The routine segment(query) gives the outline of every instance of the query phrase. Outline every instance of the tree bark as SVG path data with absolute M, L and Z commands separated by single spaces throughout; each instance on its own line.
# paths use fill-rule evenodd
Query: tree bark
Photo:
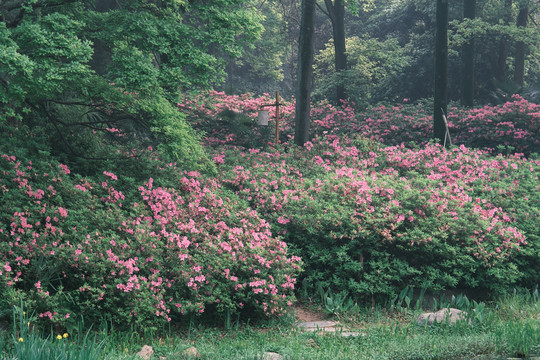
M 437 0 L 436 11 L 436 28 L 435 51 L 435 68 L 434 99 L 434 111 L 433 115 L 434 127 L 434 139 L 440 142 L 444 139 L 445 133 L 445 126 L 443 116 L 447 111 L 447 102 L 448 62 L 448 42 L 447 38 L 448 26 L 448 0 Z
M 89 63 L 90 68 L 95 71 L 99 75 L 103 75 L 107 72 L 107 68 L 111 62 L 111 51 L 104 41 L 98 39 L 94 39 L 92 47 L 93 51 L 92 57 Z M 103 13 L 113 10 L 118 9 L 118 3 L 113 0 L 95 0 L 93 5 L 96 11 Z
M 474 103 L 474 69 L 475 41 L 473 37 L 469 41 L 462 46 L 462 105 L 468 107 L 473 107 Z M 463 0 L 464 19 L 474 19 L 476 11 L 476 0 Z
M 495 72 L 495 79 L 502 83 L 506 82 L 506 63 L 508 56 L 508 38 L 504 34 L 499 43 L 498 57 Z M 512 0 L 505 0 L 504 17 L 504 23 L 508 25 L 512 22 Z
M 526 45 L 522 40 L 516 43 L 515 51 L 514 68 L 514 83 L 520 87 L 524 86 L 525 55 L 526 51 Z M 516 23 L 517 27 L 526 27 L 529 14 L 528 4 L 524 4 L 520 10 L 517 19 Z
M 337 105 L 340 105 L 341 101 L 347 99 L 345 87 L 343 83 L 342 76 L 343 76 L 342 72 L 347 69 L 346 43 L 345 38 L 345 24 L 344 26 L 345 11 L 344 0 L 335 0 L 333 3 L 332 0 L 325 0 L 326 8 L 332 24 L 334 44 L 335 54 L 335 69 L 338 80 L 338 84 L 336 89 Z
M 315 0 L 302 0 L 302 14 L 299 41 L 297 83 L 296 94 L 295 133 L 294 140 L 295 144 L 302 146 L 309 140 L 310 116 L 310 100 L 313 72 L 313 45 L 314 23 Z

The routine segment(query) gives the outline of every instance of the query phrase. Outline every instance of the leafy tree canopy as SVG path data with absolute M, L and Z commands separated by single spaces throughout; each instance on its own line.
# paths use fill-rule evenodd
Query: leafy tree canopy
M 96 159 L 111 156 L 98 152 L 107 144 L 121 144 L 126 150 L 125 155 L 134 156 L 133 150 L 151 146 L 163 150 L 167 158 L 197 168 L 205 167 L 204 154 L 195 134 L 185 123 L 182 115 L 175 109 L 179 91 L 210 87 L 224 79 L 224 57 L 238 57 L 245 46 L 258 38 L 262 30 L 259 16 L 254 8 L 248 6 L 249 0 L 186 1 L 182 0 L 151 1 L 135 0 L 10 0 L 0 2 L 1 20 L 0 25 L 0 123 L 9 124 L 21 129 L 39 129 L 49 135 L 53 149 L 72 158 Z M 97 146 L 89 146 L 90 137 L 99 137 Z M 98 153 L 90 153 L 93 147 Z

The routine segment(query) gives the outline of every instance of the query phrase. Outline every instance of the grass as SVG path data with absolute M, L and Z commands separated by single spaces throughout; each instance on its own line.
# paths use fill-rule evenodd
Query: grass
M 371 309 L 357 309 L 353 312 L 338 314 L 341 324 L 366 336 L 344 337 L 334 334 L 310 333 L 297 329 L 291 316 L 255 326 L 245 324 L 233 329 L 210 327 L 201 324 L 169 331 L 164 335 L 117 331 L 103 323 L 98 331 L 79 331 L 79 335 L 58 339 L 52 334 L 47 336 L 29 327 L 21 305 L 14 313 L 14 322 L 11 334 L 3 333 L 0 337 L 0 359 L 86 359 L 138 359 L 135 355 L 144 344 L 152 346 L 155 352 L 152 359 L 190 359 L 184 352 L 191 347 L 196 347 L 202 359 L 261 359 L 264 352 L 276 352 L 286 359 L 409 359 L 505 359 L 509 357 L 525 357 L 540 356 L 540 314 L 538 290 L 534 292 L 515 292 L 487 305 L 457 298 L 445 305 L 460 306 L 470 314 L 471 324 L 466 321 L 452 325 L 443 323 L 430 326 L 417 326 L 414 320 L 421 310 L 410 306 L 412 301 L 404 301 L 402 305 L 394 305 L 392 311 L 383 308 Z

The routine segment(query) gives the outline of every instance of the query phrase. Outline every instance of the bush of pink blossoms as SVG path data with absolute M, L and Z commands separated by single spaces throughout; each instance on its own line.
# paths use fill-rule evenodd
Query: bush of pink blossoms
M 394 294 L 407 285 L 435 290 L 454 288 L 482 289 L 497 292 L 516 284 L 534 286 L 539 268 L 540 241 L 536 223 L 540 215 L 539 174 L 540 162 L 519 157 L 493 157 L 484 152 L 461 147 L 449 150 L 433 145 L 414 150 L 401 146 L 384 148 L 372 141 L 334 136 L 327 136 L 308 143 L 304 149 L 292 148 L 285 153 L 281 147 L 270 151 L 254 149 L 246 151 L 233 147 L 216 150 L 221 152 L 219 169 L 222 181 L 247 201 L 272 223 L 274 233 L 281 234 L 294 252 L 305 261 L 305 271 L 303 276 L 312 287 L 318 282 L 359 297 L 386 296 Z
M 205 313 L 215 314 L 249 312 L 250 316 L 284 314 L 291 303 L 299 267 L 299 258 L 288 254 L 286 244 L 271 234 L 269 224 L 232 194 L 223 193 L 215 180 L 202 178 L 196 171 L 179 176 L 176 190 L 155 186 L 152 179 L 138 188 L 139 195 L 128 198 L 115 185 L 120 181 L 114 173 L 105 172 L 97 182 L 72 173 L 68 166 L 52 161 L 45 155 L 26 158 L 5 153 L 0 158 L 2 202 L 0 216 L 0 313 L 9 317 L 11 306 L 22 298 L 28 311 L 35 312 L 32 321 L 53 324 L 59 328 L 73 329 L 83 315 L 86 325 L 106 318 L 120 326 L 136 326 L 155 327 L 168 322 L 183 323 L 186 316 Z
M 418 145 L 425 145 L 430 141 L 432 134 L 432 115 L 430 106 L 405 103 L 393 106 L 380 105 L 366 110 L 355 111 L 354 104 L 343 102 L 341 106 L 336 106 L 324 101 L 312 104 L 310 133 L 312 137 L 345 134 L 358 134 L 371 139 L 379 141 L 386 145 L 396 145 L 414 143 Z M 540 131 L 540 105 L 530 102 L 515 94 L 510 101 L 498 106 L 486 106 L 475 109 L 466 109 L 450 108 L 447 115 L 453 144 L 505 153 L 517 152 L 527 154 L 540 152 L 540 140 L 537 135 Z M 253 139 L 261 138 L 260 128 L 252 124 L 248 136 L 241 136 L 231 130 L 230 123 L 223 121 L 221 114 L 227 109 L 255 120 L 260 105 L 272 103 L 276 100 L 270 95 L 254 98 L 250 94 L 232 95 L 214 91 L 189 98 L 179 104 L 179 109 L 188 115 L 188 121 L 196 128 L 203 129 L 207 134 L 206 142 L 211 145 L 230 144 L 247 147 L 256 147 Z M 294 135 L 294 100 L 284 100 L 285 105 L 281 108 L 280 141 L 287 144 Z M 272 120 L 274 115 L 274 107 L 266 107 Z M 273 141 L 273 137 L 264 137 L 265 140 Z M 510 147 L 510 151 L 502 149 Z
M 490 149 L 491 151 L 509 153 L 515 152 L 527 154 L 540 153 L 540 140 L 536 134 L 540 133 L 540 105 L 527 101 L 518 95 L 514 95 L 511 100 L 501 105 L 495 106 L 487 105 L 481 108 L 467 109 L 449 108 L 448 118 L 449 130 L 453 144 L 458 146 L 463 145 L 474 148 Z M 348 124 L 349 131 L 359 133 L 372 139 L 378 140 L 387 145 L 398 145 L 411 142 L 419 144 L 425 144 L 431 139 L 433 124 L 431 108 L 426 112 L 422 106 L 404 104 L 391 107 L 381 105 L 356 115 L 358 120 Z M 510 146 L 510 150 L 504 150 Z
M 469 110 L 450 109 L 449 118 L 453 140 L 461 147 L 448 151 L 428 144 L 432 126 L 432 118 L 417 105 L 379 106 L 357 114 L 348 102 L 339 108 L 325 102 L 315 104 L 311 111 L 313 142 L 306 145 L 306 153 L 287 143 L 292 137 L 294 111 L 285 112 L 281 130 L 284 147 L 251 149 L 225 126 L 213 128 L 214 161 L 218 164 L 222 180 L 260 212 L 291 247 L 306 263 L 305 277 L 313 284 L 318 281 L 358 294 L 392 294 L 406 284 L 434 289 L 461 287 L 500 290 L 511 284 L 535 286 L 539 270 L 540 236 L 536 223 L 539 215 L 538 161 L 524 159 L 518 154 L 505 158 L 492 158 L 494 147 L 501 145 L 532 153 L 537 150 L 538 106 L 515 96 L 512 101 L 500 106 Z M 255 119 L 258 104 L 272 101 L 271 97 L 253 99 L 249 95 L 233 96 L 214 92 L 201 95 L 183 108 L 199 126 L 212 127 L 220 118 L 214 106 L 235 111 Z M 341 136 L 359 134 L 388 145 L 399 145 L 383 149 L 377 142 L 353 141 Z M 488 153 L 469 150 L 463 144 L 488 148 Z

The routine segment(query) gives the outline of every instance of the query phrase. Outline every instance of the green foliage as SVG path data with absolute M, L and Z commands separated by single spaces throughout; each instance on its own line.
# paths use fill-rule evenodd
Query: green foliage
M 312 95 L 331 100 L 335 95 L 335 87 L 339 84 L 343 84 L 351 101 L 361 107 L 371 103 L 391 98 L 395 83 L 410 61 L 407 49 L 402 47 L 395 38 L 391 38 L 381 41 L 374 38 L 362 37 L 352 37 L 346 39 L 348 69 L 336 75 L 334 67 L 334 47 L 332 39 L 327 43 L 325 48 L 315 57 L 315 69 L 316 89 Z
M 330 314 L 338 316 L 342 316 L 345 314 L 351 314 L 360 312 L 358 306 L 351 297 L 348 297 L 348 293 L 344 291 L 338 293 L 334 293 L 331 288 L 324 289 L 321 283 L 317 283 L 317 292 L 324 310 Z
M 512 295 L 506 294 L 499 302 L 498 311 L 502 320 L 493 328 L 494 336 L 498 343 L 505 351 L 513 356 L 524 357 L 530 356 L 536 354 L 540 351 L 540 326 L 538 323 L 538 316 L 529 311 L 534 310 L 538 311 L 540 304 L 540 299 L 538 289 L 538 285 L 533 291 L 525 290 L 519 291 L 515 289 Z
M 540 325 L 538 325 L 538 321 L 534 319 L 529 319 L 523 322 L 507 323 L 501 326 L 496 333 L 496 337 L 499 342 L 506 344 L 507 351 L 514 356 L 525 357 L 531 354 L 532 349 L 537 349 L 540 339 Z
M 152 96 L 145 99 L 141 99 L 134 103 L 135 113 L 142 114 L 144 118 L 148 120 L 153 136 L 159 139 L 157 148 L 167 161 L 175 162 L 180 167 L 185 169 L 202 171 L 209 174 L 215 173 L 214 164 L 208 160 L 208 156 L 200 144 L 200 136 L 185 122 L 184 117 L 174 106 L 163 97 Z
M 114 44 L 111 60 L 112 60 L 110 74 L 112 81 L 128 89 L 138 89 L 146 91 L 150 91 L 155 90 L 158 86 L 158 77 L 159 71 L 152 63 L 152 55 L 146 54 L 137 48 L 129 45 L 125 42 L 119 41 Z
M 344 337 L 340 332 L 330 333 L 300 331 L 290 319 L 271 320 L 263 324 L 248 324 L 234 330 L 205 326 L 196 320 L 177 330 L 173 328 L 165 329 L 166 333 L 145 330 L 122 332 L 105 322 L 91 332 L 78 331 L 61 340 L 49 336 L 49 343 L 43 343 L 48 334 L 36 333 L 32 323 L 28 330 L 35 337 L 34 344 L 44 344 L 43 349 L 48 350 L 63 346 L 70 350 L 78 349 L 82 359 L 88 359 L 85 354 L 101 352 L 101 359 L 133 359 L 144 344 L 152 346 L 155 356 L 175 358 L 191 347 L 196 347 L 203 358 L 211 360 L 249 358 L 261 358 L 265 352 L 271 351 L 293 360 L 311 359 L 348 360 L 353 358 L 372 359 L 461 359 L 465 358 L 492 359 L 505 359 L 509 357 L 533 357 L 539 354 L 538 331 L 539 302 L 537 292 L 518 291 L 486 304 L 482 309 L 482 320 L 470 325 L 466 321 L 451 325 L 443 323 L 426 327 L 413 324 L 414 316 L 393 313 L 377 310 L 373 314 L 369 308 L 346 314 L 340 320 L 352 331 L 361 333 L 358 337 Z M 7 360 L 15 359 L 13 337 L 18 337 L 17 329 L 8 332 L 7 337 L 0 336 L 0 357 Z M 16 318 L 22 326 L 27 326 L 28 313 L 20 317 L 21 304 L 17 301 Z M 77 351 L 72 351 L 69 358 L 77 359 Z M 39 358 L 40 354 L 30 354 L 29 359 Z M 471 300 L 469 307 L 478 306 Z M 2 338 L 5 345 L 2 352 Z M 81 347 L 86 341 L 87 347 Z
M 460 67 L 461 63 L 461 45 L 471 38 L 475 38 L 475 101 L 480 104 L 505 102 L 513 93 L 518 92 L 530 99 L 535 96 L 538 86 L 538 27 L 531 22 L 524 28 L 517 27 L 515 19 L 522 2 L 509 2 L 502 0 L 479 1 L 476 7 L 476 20 L 463 19 L 463 2 L 449 2 L 449 75 L 448 94 L 449 100 L 458 100 L 461 95 Z M 435 5 L 434 1 L 418 0 L 407 0 L 403 1 L 378 2 L 376 10 L 372 12 L 364 23 L 349 25 L 359 34 L 378 39 L 396 38 L 408 57 L 407 65 L 392 84 L 389 99 L 406 98 L 416 100 L 432 96 L 433 72 L 433 42 L 435 26 Z M 525 88 L 521 89 L 513 83 L 512 74 L 517 41 L 523 41 L 528 49 L 525 66 Z M 538 15 L 538 7 L 530 3 L 531 19 Z M 504 81 L 498 81 L 494 78 L 504 76 Z M 507 4 L 511 5 L 510 12 L 506 8 Z M 504 59 L 504 64 L 497 64 Z
M 90 337 L 90 329 L 86 332 L 56 334 L 52 333 L 45 337 L 39 330 L 34 327 L 34 314 L 30 315 L 26 313 L 23 302 L 21 300 L 18 305 L 13 307 L 13 325 L 11 342 L 12 352 L 14 359 L 40 360 L 57 359 L 92 360 L 103 359 L 105 354 L 105 341 L 97 341 L 95 336 Z M 76 341 L 71 341 L 74 334 Z
M 188 88 L 210 87 L 224 78 L 224 57 L 238 57 L 245 46 L 257 39 L 261 31 L 260 16 L 243 0 L 214 1 L 211 5 L 195 2 L 174 1 L 157 4 L 139 1 L 102 2 L 98 4 L 79 2 L 71 2 L 47 6 L 15 1 L 9 4 L 0 4 L 3 20 L 0 24 L 0 103 L 3 109 L 0 113 L 0 122 L 47 135 L 53 152 L 69 164 L 81 164 L 85 173 L 98 173 L 104 169 L 98 160 L 120 161 L 151 146 L 160 150 L 168 161 L 175 162 L 186 169 L 200 169 L 211 173 L 215 170 L 198 143 L 199 139 L 186 123 L 175 107 L 179 91 Z M 112 147 L 121 147 L 118 154 Z M 92 165 L 83 164 L 88 159 Z
M 140 169 L 131 164 L 140 173 L 124 178 L 107 171 L 93 178 L 74 173 L 65 165 L 52 160 L 44 145 L 31 139 L 22 147 L 19 131 L 11 131 L 7 141 L 1 144 L 2 155 L 0 159 L 2 202 L 0 206 L 0 286 L 3 296 L 0 302 L 0 315 L 7 316 L 7 311 L 21 297 L 26 307 L 34 312 L 36 326 L 52 325 L 55 330 L 72 332 L 81 316 L 89 323 L 98 323 L 106 317 L 114 326 L 155 329 L 173 319 L 180 322 L 188 316 L 204 313 L 213 316 L 227 312 L 237 314 L 244 312 L 250 317 L 282 314 L 294 298 L 292 291 L 299 268 L 299 258 L 287 256 L 286 244 L 271 235 L 270 226 L 233 194 L 221 190 L 215 181 L 203 178 L 195 171 L 187 173 L 173 165 L 161 162 L 151 153 L 137 159 Z M 138 179 L 147 171 L 152 172 L 156 182 L 151 177 L 142 187 Z M 176 188 L 164 188 L 160 185 L 171 185 Z M 127 165 L 122 171 L 129 172 Z
M 262 29 L 260 36 L 252 45 L 244 49 L 242 56 L 230 61 L 227 70 L 227 79 L 224 87 L 230 93 L 261 93 L 269 92 L 275 88 L 277 84 L 282 83 L 285 77 L 284 68 L 287 55 L 293 50 L 294 44 L 287 42 L 287 33 L 284 29 L 286 22 L 285 17 L 281 12 L 281 5 L 271 1 L 258 1 L 253 7 L 256 16 L 260 18 Z M 279 86 L 280 91 L 284 91 L 283 86 Z
M 538 211 L 536 162 L 498 157 L 490 160 L 463 148 L 440 153 L 430 146 L 417 150 L 405 150 L 404 146 L 382 148 L 361 138 L 351 139 L 329 136 L 307 144 L 306 149 L 289 149 L 287 154 L 266 155 L 262 152 L 239 153 L 231 149 L 224 154 L 227 163 L 220 167 L 223 179 L 271 222 L 275 233 L 282 234 L 292 250 L 305 261 L 305 284 L 313 289 L 318 282 L 335 292 L 346 291 L 357 299 L 386 298 L 398 294 L 404 284 L 433 291 L 451 288 L 483 289 L 494 294 L 519 281 L 524 285 L 537 280 L 533 274 L 536 264 L 537 230 L 530 229 L 529 218 Z M 512 202 L 518 197 L 527 198 L 519 205 L 529 216 L 518 215 Z M 515 179 L 517 188 L 510 195 L 506 191 Z
M 456 20 L 452 21 L 449 25 L 452 30 L 450 37 L 449 47 L 457 52 L 459 47 L 468 41 L 474 38 L 480 40 L 486 39 L 490 37 L 499 38 L 506 37 L 509 41 L 516 42 L 520 41 L 523 42 L 532 49 L 538 42 L 539 29 L 532 27 L 525 27 L 521 28 L 514 25 L 504 25 L 499 23 L 494 24 L 480 18 L 474 19 L 464 19 L 460 21 Z

